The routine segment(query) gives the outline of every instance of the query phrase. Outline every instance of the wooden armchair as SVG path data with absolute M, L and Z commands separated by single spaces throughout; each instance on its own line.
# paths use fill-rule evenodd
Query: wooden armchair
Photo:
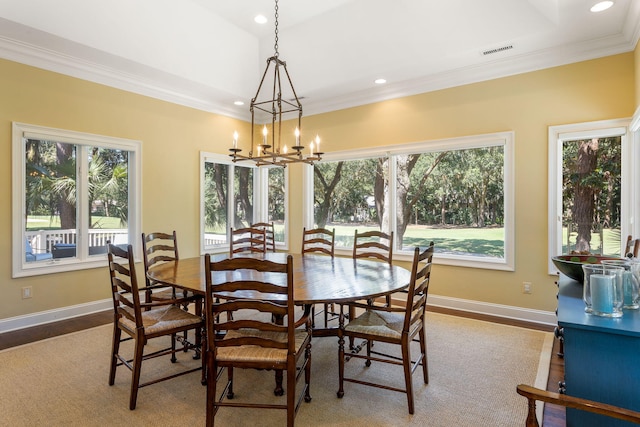
M 322 228 L 309 229 L 303 228 L 302 246 L 301 253 L 303 257 L 306 254 L 324 254 L 334 257 L 335 237 L 335 229 L 330 230 Z M 334 304 L 329 304 L 325 303 L 323 312 L 324 316 L 324 325 L 327 329 L 329 320 L 335 319 L 340 314 L 335 312 L 335 308 Z M 314 305 L 311 312 L 312 320 L 312 324 L 315 328 L 315 305 Z M 329 318 L 330 314 L 333 318 Z
M 109 243 L 107 252 L 114 311 L 114 326 L 109 381 L 109 385 L 114 385 L 117 366 L 126 366 L 132 373 L 129 408 L 133 410 L 136 406 L 138 389 L 142 387 L 200 370 L 202 367 L 188 369 L 140 384 L 141 365 L 144 360 L 171 354 L 171 362 L 176 362 L 175 336 L 180 333 L 194 329 L 199 340 L 201 328 L 204 324 L 201 317 L 182 310 L 180 306 L 188 300 L 181 298 L 162 301 L 142 302 L 134 263 L 133 250 L 130 244 L 125 250 Z M 165 336 L 171 336 L 171 346 L 144 355 L 144 349 L 149 340 Z M 120 342 L 133 338 L 135 349 L 133 359 L 128 359 L 120 353 Z M 186 349 L 194 349 L 199 354 L 201 350 L 196 344 L 189 344 Z M 122 331 L 126 334 L 126 338 L 122 339 Z
M 349 307 L 358 307 L 365 310 L 359 317 L 353 318 L 344 326 L 342 314 L 340 317 L 339 340 L 339 390 L 336 395 L 341 399 L 344 395 L 344 381 L 405 393 L 408 401 L 408 412 L 414 414 L 414 401 L 412 383 L 412 375 L 418 366 L 422 366 L 424 383 L 428 385 L 428 372 L 427 349 L 425 330 L 425 313 L 431 270 L 431 261 L 434 249 L 433 241 L 428 248 L 421 252 L 419 248 L 415 248 L 406 303 L 404 307 L 374 306 L 367 304 L 353 304 Z M 344 374 L 346 361 L 358 359 L 366 359 L 365 366 L 370 366 L 372 361 L 399 365 L 403 367 L 405 383 L 405 389 L 360 380 L 354 377 L 348 379 Z M 344 337 L 366 339 L 366 355 L 359 354 L 359 347 L 346 355 L 344 349 Z M 401 349 L 401 358 L 372 350 L 372 343 L 375 341 L 398 345 Z M 417 335 L 421 352 L 415 361 L 411 360 L 410 344 Z
M 252 253 L 266 253 L 266 233 L 264 229 L 249 227 L 236 229 L 232 228 L 230 230 L 231 237 L 230 242 L 230 256 L 239 253 L 247 252 Z
M 216 413 L 220 407 L 237 407 L 281 409 L 287 412 L 287 426 L 293 426 L 295 415 L 303 398 L 308 403 L 311 399 L 309 388 L 311 369 L 311 327 L 307 309 L 297 320 L 293 296 L 293 263 L 291 254 L 284 263 L 248 258 L 232 258 L 212 263 L 209 253 L 205 257 L 205 274 L 206 282 L 205 311 L 207 338 L 207 405 L 206 426 L 213 426 Z M 234 368 L 286 371 L 287 388 L 285 404 L 274 404 L 230 401 L 236 396 L 233 387 Z M 227 368 L 228 380 L 219 396 L 217 385 L 218 372 Z M 304 385 L 297 395 L 295 386 L 304 373 Z M 234 314 L 226 321 L 221 321 L 221 312 L 230 312 Z
M 526 427 L 540 427 L 536 415 L 536 401 L 540 401 L 577 409 L 603 415 L 609 417 L 635 423 L 640 425 L 640 412 L 630 410 L 611 405 L 556 393 L 543 390 L 526 385 L 522 384 L 517 386 L 517 393 L 528 399 L 528 412 L 525 424 Z

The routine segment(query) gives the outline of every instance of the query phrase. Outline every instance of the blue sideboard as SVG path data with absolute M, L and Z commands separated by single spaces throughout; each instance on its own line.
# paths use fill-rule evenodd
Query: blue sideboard
M 558 305 L 558 325 L 563 328 L 566 394 L 640 411 L 640 310 L 624 310 L 623 317 L 615 319 L 599 317 L 585 313 L 582 297 L 582 284 L 563 276 L 559 282 Z M 566 413 L 567 427 L 610 426 L 635 426 L 636 424 L 615 420 L 599 415 L 568 408 Z

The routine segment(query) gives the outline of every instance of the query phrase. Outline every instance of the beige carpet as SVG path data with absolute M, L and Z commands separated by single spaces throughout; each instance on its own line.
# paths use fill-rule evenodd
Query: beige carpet
M 419 372 L 414 373 L 416 414 L 408 415 L 405 394 L 346 383 L 344 399 L 337 399 L 337 338 L 320 338 L 313 340 L 312 402 L 303 403 L 296 419 L 299 426 L 393 426 L 398 425 L 435 426 L 523 426 L 526 415 L 526 400 L 515 393 L 518 383 L 535 384 L 545 389 L 553 334 L 428 312 L 427 331 L 430 383 L 424 386 Z M 205 425 L 205 387 L 201 386 L 199 372 L 140 389 L 136 411 L 128 411 L 130 372 L 120 367 L 113 387 L 107 385 L 111 326 L 102 326 L 0 352 L 0 426 L 148 426 Z M 217 426 L 285 426 L 284 411 L 223 408 L 216 418 Z M 237 399 L 259 396 L 272 400 L 273 373 L 265 371 L 239 371 L 234 386 Z M 375 363 L 369 368 L 363 368 L 363 361 L 354 360 L 346 364 L 348 372 L 384 379 L 402 385 L 402 368 Z M 143 363 L 143 379 L 151 377 L 156 369 L 173 369 L 167 358 Z M 188 354 L 181 354 L 178 365 L 196 364 Z

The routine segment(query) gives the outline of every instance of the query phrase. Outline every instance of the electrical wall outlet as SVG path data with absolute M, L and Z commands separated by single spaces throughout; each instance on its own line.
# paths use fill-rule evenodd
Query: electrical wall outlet
M 27 287 L 22 287 L 22 299 L 27 299 L 32 297 L 32 286 L 25 286 Z
M 522 287 L 522 293 L 527 294 L 531 294 L 532 292 L 532 283 L 530 282 L 523 282 Z

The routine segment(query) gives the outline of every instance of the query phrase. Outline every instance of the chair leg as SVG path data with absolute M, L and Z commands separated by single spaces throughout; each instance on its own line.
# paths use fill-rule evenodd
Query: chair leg
M 113 385 L 115 381 L 115 378 L 118 360 L 117 356 L 119 351 L 119 347 L 121 339 L 121 329 L 114 322 L 114 328 L 112 342 L 112 348 L 110 369 L 109 380 L 109 385 Z
M 171 353 L 172 351 L 171 357 L 171 361 L 172 363 L 176 363 L 177 360 L 176 355 L 176 340 L 177 342 L 176 334 L 172 334 L 171 337 Z
M 294 423 L 296 402 L 296 372 L 296 361 L 294 355 L 289 355 L 287 362 L 287 388 L 286 392 L 287 406 L 287 427 L 294 427 Z
M 373 344 L 371 340 L 367 340 L 366 342 L 367 352 L 367 358 L 365 362 L 365 366 L 367 367 L 371 366 L 371 359 L 370 361 L 371 353 L 371 348 Z
M 214 427 L 214 422 L 215 414 L 217 410 L 215 403 L 218 400 L 216 395 L 217 371 L 213 358 L 214 357 L 213 352 L 207 351 L 205 356 L 202 358 L 206 360 L 207 371 L 206 376 L 207 391 L 206 394 L 206 427 Z
M 312 346 L 310 341 L 305 350 L 306 354 L 305 381 L 306 390 L 304 398 L 305 402 L 310 402 L 312 399 L 310 393 L 311 366 L 312 359 L 311 348 Z
M 227 366 L 228 379 L 229 388 L 228 386 L 227 398 L 229 399 L 233 399 L 234 398 L 233 385 L 233 367 L 229 366 L 228 368 Z
M 428 384 L 429 380 L 428 369 L 427 348 L 426 339 L 426 333 L 423 327 L 419 333 L 420 349 L 422 357 L 423 377 L 425 384 Z
M 345 341 L 342 333 L 339 331 L 339 352 L 338 356 L 339 368 L 339 389 L 337 393 L 337 398 L 342 398 L 344 395 L 344 391 L 343 387 L 344 381 L 344 366 L 345 362 L 344 357 L 344 345 Z M 340 327 L 342 328 L 342 318 Z
M 135 350 L 133 362 L 132 379 L 131 383 L 130 404 L 130 410 L 134 410 L 136 406 L 137 399 L 137 395 L 139 387 L 140 378 L 144 345 L 144 341 L 142 337 L 137 336 L 135 339 Z
M 414 414 L 414 408 L 413 391 L 412 382 L 411 363 L 410 348 L 410 340 L 407 340 L 402 343 L 402 351 L 403 363 L 405 382 L 405 387 L 407 396 L 408 404 L 408 408 L 409 414 Z

